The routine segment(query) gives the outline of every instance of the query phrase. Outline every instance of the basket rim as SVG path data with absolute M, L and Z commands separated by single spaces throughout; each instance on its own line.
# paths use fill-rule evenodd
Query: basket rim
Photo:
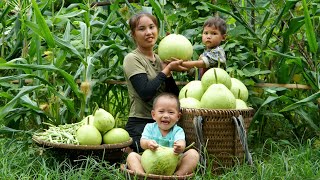
M 39 145 L 56 148 L 62 149 L 79 150 L 98 150 L 111 149 L 115 149 L 127 147 L 132 144 L 133 141 L 131 137 L 130 138 L 128 141 L 122 143 L 112 144 L 91 145 L 79 145 L 60 143 L 54 143 L 42 140 L 37 136 L 33 134 L 32 139 L 33 141 Z
M 200 108 L 187 108 L 181 107 L 181 110 L 193 110 L 198 111 L 196 110 L 201 111 L 214 111 L 229 112 L 249 112 L 253 111 L 254 113 L 255 109 L 254 109 L 251 107 L 250 107 L 246 109 L 216 109 Z
M 198 108 L 183 108 L 182 106 L 181 110 L 182 114 L 186 114 L 184 115 L 191 114 L 195 114 L 212 115 L 225 115 L 229 116 L 238 115 L 242 114 L 248 116 L 253 116 L 255 113 L 255 109 L 251 108 L 251 107 L 247 109 L 216 109 Z
M 133 171 L 129 169 L 127 169 L 125 164 L 121 164 L 120 167 L 120 169 L 124 172 L 126 172 L 130 174 L 131 175 L 145 178 L 146 176 L 146 178 L 163 179 L 184 179 L 189 178 L 194 176 L 194 173 L 189 174 L 181 176 L 174 175 L 170 176 L 162 175 L 151 174 L 141 173 L 136 173 Z

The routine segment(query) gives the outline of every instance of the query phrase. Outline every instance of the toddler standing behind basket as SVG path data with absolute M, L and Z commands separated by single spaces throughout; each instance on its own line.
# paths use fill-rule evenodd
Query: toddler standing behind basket
M 189 69 L 196 67 L 199 68 L 199 78 L 200 80 L 205 71 L 209 68 L 217 67 L 226 68 L 226 57 L 224 49 L 220 46 L 223 41 L 225 41 L 226 37 L 227 26 L 225 20 L 217 16 L 209 18 L 204 24 L 203 27 L 202 38 L 202 42 L 205 46 L 205 50 L 200 56 L 198 60 L 192 61 L 184 61 L 181 65 Z

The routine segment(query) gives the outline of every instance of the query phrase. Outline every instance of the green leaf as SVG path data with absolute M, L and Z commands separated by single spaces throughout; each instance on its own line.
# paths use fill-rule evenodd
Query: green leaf
M 54 39 L 58 46 L 63 49 L 66 50 L 72 54 L 74 54 L 83 61 L 83 58 L 79 52 L 73 45 L 66 41 L 59 38 L 60 37 L 54 36 Z
M 1 22 L 3 25 L 4 27 L 5 25 L 6 20 L 5 22 L 5 16 L 7 16 L 11 9 L 10 5 L 6 6 L 4 8 L 2 7 L 4 9 L 0 10 L 2 11 L 0 14 L 0 18 Z M 3 29 L 0 31 L 1 32 Z
M 113 49 L 118 51 L 122 51 L 126 50 L 126 47 L 117 45 L 115 44 L 111 44 L 113 45 L 107 46 L 103 45 L 99 50 L 94 53 L 92 57 L 98 59 L 102 58 L 100 57 L 107 55 L 105 54 L 109 49 Z
M 263 49 L 265 49 L 268 45 L 271 37 L 274 32 L 274 30 L 282 19 L 282 18 L 297 2 L 296 0 L 292 1 L 293 0 L 288 0 L 278 16 L 275 19 L 267 35 L 266 34 L 265 42 L 263 46 Z
M 0 69 L 27 69 L 38 70 L 55 71 L 59 73 L 65 81 L 79 98 L 81 97 L 81 92 L 79 91 L 77 83 L 74 81 L 73 76 L 72 76 L 63 70 L 55 67 L 54 65 L 41 65 L 23 64 L 5 63 L 4 64 L 0 64 Z
M 16 104 L 20 99 L 23 96 L 29 93 L 31 93 L 37 89 L 44 87 L 42 86 L 44 85 L 39 85 L 37 86 L 26 86 L 22 87 L 21 91 L 19 91 L 19 93 L 9 102 L 4 106 L 0 108 L 0 120 L 1 120 L 13 109 Z
M 66 106 L 68 110 L 69 111 L 73 114 L 76 114 L 76 111 L 74 107 L 74 101 L 71 99 L 69 99 L 65 97 L 60 93 L 55 90 L 55 87 L 50 87 L 48 86 L 49 91 L 56 95 L 58 97 L 63 101 Z
M 28 108 L 30 108 L 36 111 L 42 110 L 36 105 L 38 104 L 34 101 L 33 101 L 27 94 L 25 95 L 20 98 L 22 103 L 20 104 L 22 104 Z
M 303 71 L 303 73 L 302 74 L 306 82 L 306 84 L 310 85 L 313 88 L 311 89 L 318 90 L 319 90 L 318 82 L 314 71 Z
M 261 28 L 265 26 L 265 24 L 269 18 L 270 14 L 270 10 L 266 9 L 266 11 L 263 19 L 260 25 L 259 24 L 259 28 Z
M 306 29 L 306 34 L 309 47 L 311 52 L 316 53 L 318 48 L 318 44 L 317 43 L 315 34 L 313 26 L 311 20 L 307 5 L 306 0 L 302 0 L 303 7 L 304 11 L 304 18 Z
M 247 22 L 243 20 L 241 16 L 240 17 L 236 15 L 231 11 L 220 7 L 212 4 L 211 3 L 207 3 L 208 7 L 210 7 L 210 8 L 227 14 L 232 16 L 235 19 L 250 32 L 250 34 L 257 38 L 258 38 L 259 42 L 260 41 L 260 37 L 259 39 L 258 37 L 254 30 L 249 26 Z
M 316 125 L 314 121 L 318 122 L 317 121 L 317 120 L 311 117 L 310 118 L 310 113 L 303 111 L 305 110 L 299 109 L 294 111 L 301 116 L 301 118 L 302 116 L 305 121 L 306 119 L 306 121 L 310 126 L 311 127 L 316 131 L 320 131 L 320 130 L 319 126 Z
M 36 23 L 26 20 L 25 23 L 25 25 L 29 28 L 35 33 L 42 37 L 43 38 L 45 38 L 43 34 L 41 29 L 40 28 Z
M 259 113 L 262 108 L 268 104 L 280 98 L 281 97 L 275 96 L 269 96 L 258 109 L 255 113 L 255 114 L 253 118 L 254 120 L 255 118 Z
M 277 83 L 279 83 L 286 84 L 290 82 L 290 78 L 289 74 L 290 66 L 286 63 L 282 63 L 281 66 L 279 66 L 277 71 L 275 72 L 277 77 Z
M 0 92 L 0 96 L 2 100 L 4 98 L 9 99 L 13 98 L 12 94 L 5 92 Z
M 304 99 L 297 102 L 286 107 L 279 111 L 282 112 L 289 111 L 297 108 L 317 99 L 320 98 L 320 91 L 318 91 L 318 92 Z
M 248 77 L 252 77 L 258 75 L 266 74 L 270 74 L 272 72 L 269 70 L 261 70 L 258 68 L 246 68 L 242 70 L 242 72 L 243 74 L 240 75 L 244 75 Z M 236 71 L 239 73 L 241 73 L 240 71 Z
M 48 26 L 43 16 L 42 15 L 37 3 L 36 0 L 32 0 L 32 5 L 34 9 L 36 17 L 37 23 L 42 32 L 44 38 L 50 48 L 54 48 L 55 46 L 55 44 L 54 39 Z
M 301 60 L 301 57 L 292 56 L 284 53 L 278 52 L 280 51 L 268 50 L 263 51 L 270 54 L 272 54 L 288 58 L 292 59 L 296 59 Z
M 78 16 L 86 12 L 85 10 L 78 10 L 65 14 L 56 16 L 56 18 L 69 18 Z
M 0 130 L 0 134 L 11 134 L 21 132 L 25 132 L 22 130 L 13 129 L 5 126 L 3 127 L 1 127 Z
M 85 49 L 90 49 L 89 42 L 89 33 L 91 33 L 87 30 L 91 30 L 87 27 L 86 23 L 80 21 L 80 23 L 79 21 L 81 31 L 81 35 L 83 42 L 83 43 L 85 47 Z
M 156 15 L 160 20 L 164 20 L 164 14 L 162 10 L 161 6 L 158 1 L 150 0 L 149 1 L 152 6 L 152 8 L 153 8 Z
M 21 23 L 20 16 L 16 16 L 15 18 L 14 16 L 14 21 L 13 28 L 10 33 L 13 33 L 17 35 L 15 42 L 13 47 L 11 47 L 10 54 L 6 56 L 7 61 L 8 60 L 18 57 L 21 52 L 21 47 L 23 46 L 23 42 L 22 44 L 24 38 L 21 31 Z M 7 38 L 11 38 L 13 37 L 9 37 Z
M 0 58 L 0 65 L 2 63 L 6 63 L 7 61 L 1 57 Z
M 142 6 L 142 11 L 145 12 L 152 14 L 152 7 Z
M 298 17 L 290 19 L 289 23 L 289 27 L 287 31 L 283 34 L 287 35 L 290 35 L 296 33 L 301 27 L 304 23 L 303 18 L 305 17 Z
M 63 40 L 67 42 L 70 42 L 71 36 L 70 38 L 71 26 L 70 21 L 68 21 L 66 25 L 65 31 L 63 35 Z
M 24 79 L 30 79 L 34 78 L 38 79 L 43 83 L 47 85 L 53 86 L 51 85 L 53 84 L 51 84 L 46 80 L 40 77 L 33 74 L 19 74 L 21 75 L 16 75 L 10 76 L 0 77 L 0 82 L 5 82 Z

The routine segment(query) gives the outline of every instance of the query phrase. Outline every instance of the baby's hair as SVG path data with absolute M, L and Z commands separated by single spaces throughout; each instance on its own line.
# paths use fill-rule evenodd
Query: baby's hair
M 158 29 L 159 25 L 158 27 L 158 22 L 157 18 L 153 15 L 147 12 L 141 12 L 139 13 L 138 13 L 132 16 L 129 21 L 130 31 L 131 29 L 131 34 L 134 34 L 136 28 L 140 20 L 143 16 L 149 17 L 153 22 L 156 26 Z
M 159 98 L 160 99 L 162 97 L 164 97 L 170 99 L 174 99 L 176 101 L 177 105 L 177 109 L 180 113 L 180 102 L 177 96 L 171 93 L 165 92 L 160 93 L 154 100 L 153 103 L 153 108 L 154 108 Z
M 222 35 L 226 34 L 227 28 L 227 26 L 225 20 L 219 17 L 220 16 L 217 16 L 209 18 L 207 21 L 206 20 L 203 26 L 203 28 L 206 27 L 214 27 L 218 29 L 221 33 Z

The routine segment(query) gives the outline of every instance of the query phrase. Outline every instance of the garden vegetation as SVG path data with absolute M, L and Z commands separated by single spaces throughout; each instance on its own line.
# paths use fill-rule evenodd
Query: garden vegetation
M 0 164 L 0 177 L 4 179 L 93 179 L 125 179 L 126 175 L 121 172 L 117 163 L 113 164 L 95 157 L 84 157 L 76 162 L 38 146 L 31 139 L 33 134 L 47 128 L 49 124 L 56 125 L 76 123 L 93 112 L 96 107 L 104 108 L 115 117 L 116 127 L 123 127 L 127 121 L 129 101 L 122 66 L 124 56 L 136 47 L 129 33 L 128 20 L 134 13 L 142 10 L 151 12 L 158 17 L 160 26 L 159 41 L 169 34 L 182 34 L 192 43 L 194 51 L 192 59 L 197 59 L 204 47 L 201 43 L 202 25 L 207 18 L 217 14 L 226 20 L 228 27 L 227 38 L 223 46 L 227 56 L 227 72 L 233 77 L 242 81 L 249 89 L 248 105 L 256 110 L 248 132 L 249 149 L 253 156 L 253 165 L 239 163 L 232 168 L 226 168 L 221 175 L 212 174 L 210 170 L 204 171 L 200 168 L 195 174 L 197 179 L 320 179 L 319 151 L 320 113 L 320 79 L 319 75 L 320 63 L 320 0 L 290 0 L 284 1 L 250 0 L 204 1 L 184 0 L 143 0 L 137 1 L 119 0 L 100 2 L 89 0 L 1 0 L 0 5 Z M 175 73 L 174 76 L 181 88 L 188 82 L 195 77 L 187 73 Z

